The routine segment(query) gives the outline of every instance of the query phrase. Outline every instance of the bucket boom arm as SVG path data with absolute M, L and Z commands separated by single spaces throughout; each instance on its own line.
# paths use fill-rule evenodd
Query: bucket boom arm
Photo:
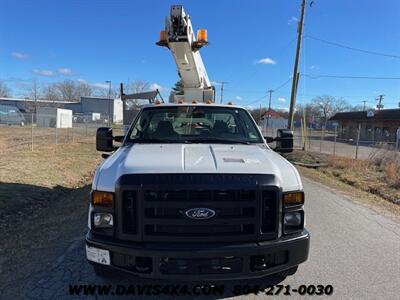
M 165 30 L 160 32 L 160 39 L 156 44 L 170 49 L 176 63 L 183 86 L 183 95 L 174 94 L 174 102 L 191 102 L 195 101 L 202 102 L 214 102 L 215 90 L 211 84 L 206 71 L 203 61 L 199 52 L 200 48 L 208 44 L 207 37 L 207 31 L 201 28 L 197 33 L 197 38 L 195 37 L 190 18 L 185 12 L 182 5 L 175 5 L 171 7 L 170 17 L 166 19 Z

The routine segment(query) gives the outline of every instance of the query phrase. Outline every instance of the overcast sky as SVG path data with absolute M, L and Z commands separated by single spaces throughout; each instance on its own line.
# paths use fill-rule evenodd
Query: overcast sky
M 16 93 L 35 77 L 40 84 L 67 79 L 80 80 L 101 87 L 106 87 L 105 80 L 111 80 L 116 86 L 119 82 L 138 79 L 148 81 L 155 87 L 159 87 L 167 98 L 171 86 L 178 80 L 175 64 L 169 51 L 155 45 L 172 2 L 163 0 L 155 1 L 102 1 L 38 1 L 0 0 L 0 11 L 2 23 L 0 27 L 0 80 L 4 80 Z M 400 0 L 352 0 L 314 0 L 312 7 L 307 7 L 303 48 L 300 71 L 303 75 L 300 79 L 298 102 L 304 103 L 321 94 L 343 97 L 355 105 L 366 99 L 369 105 L 374 105 L 376 95 L 385 94 L 385 108 L 396 107 L 400 99 L 400 79 L 350 79 L 324 76 L 347 76 L 385 78 L 400 78 Z M 211 81 L 223 80 L 230 82 L 225 87 L 225 99 L 239 104 L 252 106 L 267 105 L 267 90 L 282 87 L 273 93 L 273 107 L 284 108 L 288 106 L 295 49 L 297 19 L 299 15 L 300 0 L 250 1 L 203 1 L 180 1 L 191 16 L 194 28 L 207 28 L 210 45 L 201 51 Z M 334 44 L 365 50 L 370 52 L 354 51 Z

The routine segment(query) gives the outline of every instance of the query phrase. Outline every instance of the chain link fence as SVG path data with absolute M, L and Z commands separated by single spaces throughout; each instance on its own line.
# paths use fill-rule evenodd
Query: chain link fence
M 314 152 L 318 152 L 328 154 L 335 156 L 340 156 L 358 159 L 369 159 L 373 154 L 382 149 L 389 151 L 400 151 L 400 132 L 397 136 L 394 141 L 380 141 L 362 140 L 358 131 L 355 139 L 340 139 L 336 129 L 330 130 L 308 128 L 307 130 L 296 129 L 294 132 L 294 149 Z M 276 137 L 277 128 L 264 128 L 262 133 L 266 136 Z
M 87 115 L 78 114 L 73 116 L 70 112 L 61 110 L 57 112 L 49 114 L 45 113 L 32 113 L 2 114 L 0 117 L 0 152 L 8 152 L 18 150 L 34 151 L 43 146 L 55 146 L 64 144 L 77 142 L 94 143 L 97 128 L 100 127 L 108 126 L 109 116 Z
M 94 144 L 97 128 L 101 127 L 108 126 L 109 120 L 108 116 L 96 114 L 87 115 L 79 114 L 73 115 L 69 112 L 63 112 L 63 109 L 55 113 L 36 113 L 0 114 L 0 152 L 8 152 L 17 149 L 22 149 L 32 151 L 43 146 L 55 146 L 67 143 L 82 142 Z M 400 151 L 400 129 L 395 141 L 373 141 L 360 139 L 360 134 L 357 134 L 356 139 L 345 139 L 339 138 L 338 133 L 334 130 L 329 130 L 309 128 L 305 130 L 297 129 L 294 132 L 294 145 L 295 149 L 314 152 L 318 152 L 337 156 L 341 156 L 358 159 L 368 159 L 381 148 L 390 151 Z M 263 128 L 264 136 L 276 137 L 277 128 Z M 117 132 L 114 134 L 123 134 L 123 130 L 122 126 L 114 126 Z

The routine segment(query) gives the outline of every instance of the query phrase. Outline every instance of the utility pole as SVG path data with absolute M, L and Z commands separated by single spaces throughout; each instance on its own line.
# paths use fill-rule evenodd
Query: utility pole
M 376 99 L 378 102 L 377 106 L 376 106 L 378 110 L 382 109 L 384 107 L 382 103 L 383 101 L 383 97 L 386 95 L 380 94 L 382 95 L 378 95 L 378 97 Z
M 269 103 L 268 110 L 272 109 L 271 108 L 271 106 L 272 96 L 273 90 L 268 90 L 269 96 Z
M 368 101 L 364 100 L 360 102 L 363 102 L 363 111 L 366 111 L 366 102 Z
M 221 91 L 220 102 L 222 105 L 223 101 L 223 98 L 224 84 L 228 84 L 228 82 L 224 81 L 215 81 L 221 85 Z
M 33 80 L 33 95 L 35 103 L 35 114 L 37 114 L 37 82 L 35 77 Z
M 298 68 L 300 57 L 300 52 L 301 48 L 302 38 L 304 23 L 304 19 L 306 3 L 306 0 L 302 0 L 301 9 L 301 14 L 300 19 L 298 23 L 297 34 L 298 32 L 297 42 L 295 62 L 294 66 L 292 82 L 291 96 L 289 112 L 288 129 L 293 130 L 294 111 L 296 103 L 296 98 L 298 81 L 299 77 Z
M 269 91 L 268 89 L 269 97 L 269 104 L 268 108 L 267 121 L 267 128 L 269 125 L 270 112 L 271 108 L 272 96 L 273 91 L 271 88 Z
M 112 125 L 111 116 L 110 117 L 111 113 L 111 80 L 106 80 L 108 81 L 104 81 L 109 84 L 108 97 L 108 125 L 110 126 Z

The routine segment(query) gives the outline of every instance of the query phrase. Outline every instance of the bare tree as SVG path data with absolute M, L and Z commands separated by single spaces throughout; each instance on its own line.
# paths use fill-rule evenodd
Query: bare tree
M 147 91 L 150 89 L 150 85 L 148 82 L 140 80 L 137 80 L 129 82 L 125 85 L 125 93 L 128 94 L 138 93 L 142 92 Z
M 65 81 L 55 83 L 54 86 L 55 90 L 54 91 L 52 86 L 51 90 L 52 88 L 52 94 L 50 95 L 54 95 L 58 94 L 60 100 L 73 102 L 74 101 L 79 101 L 82 96 L 91 96 L 93 91 L 92 87 L 88 84 L 84 82 L 77 82 L 70 80 L 63 80 Z
M 334 97 L 327 95 L 322 95 L 324 96 L 319 96 L 313 99 L 311 103 L 313 115 L 320 120 L 321 123 L 326 127 L 328 121 L 336 112 L 347 111 L 352 108 L 345 99 L 341 98 L 337 99 Z
M 10 97 L 10 90 L 6 84 L 2 81 L 0 81 L 0 97 Z
M 88 84 L 85 82 L 80 82 L 77 84 L 76 91 L 76 97 L 77 97 L 79 101 L 81 97 L 90 96 L 92 95 L 93 91 L 92 87 Z
M 94 96 L 107 98 L 110 96 L 112 98 L 117 98 L 119 95 L 119 89 L 117 88 L 113 88 L 111 89 L 111 93 L 109 96 L 109 91 L 110 92 L 108 87 L 97 87 L 93 88 L 93 94 Z
M 372 106 L 368 105 L 358 104 L 359 105 L 355 105 L 351 107 L 351 110 L 354 111 L 365 111 L 373 108 Z
M 31 83 L 32 84 L 27 84 L 25 91 L 24 97 L 30 99 L 35 100 L 35 101 L 41 98 L 42 97 L 41 93 L 41 89 L 36 79 L 33 79 Z
M 50 100 L 54 101 L 61 100 L 61 96 L 55 83 L 48 85 L 42 89 L 42 95 L 43 99 Z
M 74 101 L 78 101 L 77 97 L 76 88 L 76 84 L 74 81 L 70 80 L 64 80 L 63 82 L 59 82 L 55 84 L 56 87 L 61 96 L 61 100 L 73 102 Z

